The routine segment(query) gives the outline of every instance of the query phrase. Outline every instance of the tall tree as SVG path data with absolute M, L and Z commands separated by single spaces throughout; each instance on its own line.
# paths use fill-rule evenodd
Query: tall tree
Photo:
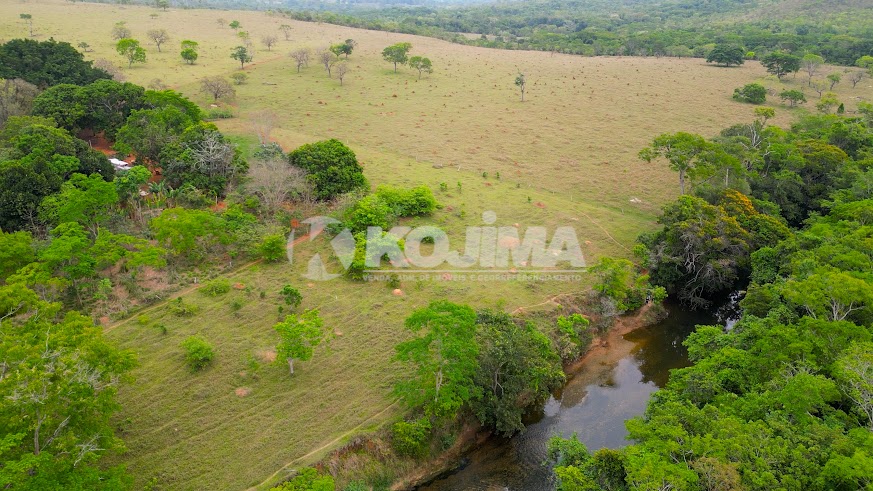
M 409 59 L 409 66 L 414 69 L 418 71 L 419 74 L 418 79 L 420 80 L 423 72 L 429 74 L 433 72 L 432 62 L 429 58 L 425 57 L 418 56 L 414 56 Z
M 741 65 L 744 63 L 746 51 L 741 46 L 720 44 L 711 50 L 706 59 L 706 63 L 715 63 L 721 66 Z
M 394 67 L 394 71 L 396 74 L 398 65 L 403 65 L 407 63 L 408 59 L 408 54 L 412 47 L 411 43 L 405 42 L 401 42 L 387 47 L 383 49 L 382 54 L 383 58 L 387 61 L 393 63 Z
M 779 51 L 774 51 L 763 58 L 761 62 L 768 72 L 781 78 L 790 73 L 795 73 L 801 69 L 801 61 L 800 57 Z
M 427 307 L 414 311 L 406 321 L 406 328 L 417 334 L 415 338 L 397 345 L 397 358 L 401 361 L 412 364 L 412 377 L 397 384 L 396 392 L 410 407 L 423 408 L 427 414 L 438 417 L 451 417 L 467 402 L 478 396 L 478 389 L 474 381 L 478 366 L 479 349 L 476 340 L 476 314 L 470 307 L 455 304 L 445 301 L 435 301 Z
M 801 66 L 808 76 L 808 86 L 812 86 L 812 80 L 815 75 L 824 62 L 824 59 L 820 56 L 812 53 L 808 53 L 801 58 Z
M 245 64 L 252 61 L 253 57 L 248 48 L 244 46 L 238 46 L 233 49 L 231 54 L 231 58 L 236 60 L 240 62 L 241 69 L 244 69 Z
M 0 286 L 0 309 L 4 334 L 0 340 L 5 375 L 0 380 L 0 393 L 4 402 L 0 407 L 0 426 L 4 427 L 3 454 L 4 464 L 0 470 L 0 482 L 17 489 L 120 490 L 129 488 L 132 483 L 121 468 L 107 468 L 96 463 L 107 453 L 122 449 L 122 443 L 114 434 L 111 417 L 119 408 L 115 395 L 122 377 L 136 364 L 132 353 L 120 350 L 108 343 L 90 318 L 75 312 L 61 313 L 59 305 L 40 301 L 35 293 L 19 284 Z
M 145 63 L 146 59 L 146 52 L 140 45 L 139 41 L 129 38 L 125 38 L 118 41 L 116 45 L 116 51 L 127 60 L 129 64 L 129 68 L 132 67 L 133 63 Z
M 651 145 L 640 152 L 639 157 L 649 163 L 656 158 L 663 157 L 669 161 L 671 169 L 679 173 L 680 194 L 685 194 L 686 188 L 686 178 L 694 173 L 703 162 L 701 158 L 712 146 L 701 135 L 679 132 L 674 134 L 663 134 L 654 139 Z
M 290 375 L 294 374 L 293 360 L 307 361 L 311 359 L 314 353 L 314 349 L 324 341 L 325 337 L 322 320 L 319 315 L 318 310 L 308 310 L 301 314 L 293 314 L 286 317 L 284 321 L 276 324 L 274 328 L 279 334 L 280 340 L 276 348 L 278 357 L 289 364 Z

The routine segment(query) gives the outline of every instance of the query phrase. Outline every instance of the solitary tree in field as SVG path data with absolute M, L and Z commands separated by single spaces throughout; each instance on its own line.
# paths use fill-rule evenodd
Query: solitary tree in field
M 524 102 L 526 87 L 526 79 L 523 73 L 519 72 L 515 80 L 515 85 L 519 88 L 521 97 L 521 101 Z
M 686 187 L 686 178 L 696 170 L 702 163 L 701 157 L 712 146 L 701 135 L 679 132 L 674 134 L 663 134 L 654 139 L 651 145 L 640 152 L 639 157 L 649 163 L 656 158 L 664 158 L 669 161 L 671 169 L 679 173 L 680 192 L 684 195 Z
M 131 37 L 131 33 L 130 29 L 126 27 L 126 23 L 122 21 L 115 24 L 112 30 L 112 38 L 115 40 L 119 40 Z
M 81 48 L 85 53 L 91 52 L 91 48 L 89 44 L 86 42 L 81 42 L 77 44 L 77 47 Z
M 395 74 L 397 71 L 397 66 L 406 64 L 408 60 L 408 54 L 412 47 L 411 43 L 405 42 L 398 43 L 383 49 L 382 54 L 383 58 L 387 61 L 393 63 Z
M 801 61 L 799 57 L 786 53 L 777 51 L 769 54 L 762 59 L 761 62 L 768 72 L 776 76 L 780 79 L 789 73 L 794 73 L 801 69 Z
M 308 61 L 310 54 L 310 50 L 307 48 L 301 48 L 291 52 L 289 55 L 294 60 L 296 65 L 297 73 L 299 73 L 301 68 L 308 63 Z
M 225 79 L 219 76 L 213 77 L 204 77 L 201 81 L 201 90 L 213 96 L 215 102 L 221 98 L 225 98 L 233 95 L 235 92 L 231 84 Z
M 161 45 L 170 39 L 170 37 L 166 30 L 162 29 L 154 29 L 146 31 L 147 36 L 156 46 L 159 52 L 161 52 Z
M 169 5 L 170 5 L 168 0 L 155 0 L 155 4 L 156 8 L 166 11 L 169 7 Z
M 242 70 L 246 62 L 251 62 L 253 58 L 249 51 L 249 49 L 244 46 L 237 46 L 232 50 L 231 57 L 232 58 L 240 62 Z
M 331 45 L 329 50 L 334 53 L 338 57 L 344 55 L 346 59 L 352 52 L 354 48 L 354 41 L 350 39 L 346 41 L 347 42 Z
M 288 315 L 284 321 L 276 324 L 274 328 L 281 337 L 276 350 L 279 358 L 288 363 L 290 374 L 294 374 L 293 360 L 307 361 L 311 359 L 314 353 L 314 349 L 326 338 L 323 329 L 323 322 L 319 315 L 318 310 L 308 310 L 301 315 Z
M 744 49 L 738 46 L 732 45 L 717 45 L 709 54 L 706 59 L 707 63 L 715 63 L 721 66 L 742 65 L 744 62 L 746 53 Z
M 852 70 L 849 75 L 849 80 L 851 83 L 853 88 L 855 88 L 859 82 L 863 79 L 865 71 L 856 70 Z
M 787 90 L 780 93 L 780 98 L 784 101 L 788 101 L 791 107 L 794 107 L 798 105 L 806 102 L 806 99 L 804 93 L 798 90 Z
M 333 52 L 328 49 L 323 49 L 318 52 L 318 58 L 320 62 L 325 68 L 327 72 L 329 77 L 331 77 L 331 72 L 333 64 L 336 63 L 337 59 Z
M 24 20 L 28 25 L 29 29 L 29 36 L 32 37 L 34 36 L 33 31 L 33 19 L 31 14 L 22 13 L 24 14 L 20 14 L 20 19 Z
M 835 72 L 830 74 L 826 77 L 830 84 L 829 89 L 829 90 L 833 90 L 834 86 L 841 82 L 843 76 L 839 73 Z
M 419 72 L 419 80 L 421 79 L 422 73 L 427 73 L 429 74 L 433 72 L 432 63 L 428 58 L 419 56 L 414 56 L 409 59 L 409 66 Z
M 823 80 L 814 80 L 809 86 L 818 94 L 820 99 L 824 92 L 828 91 L 828 82 Z
M 335 70 L 342 87 L 344 78 L 348 72 L 349 67 L 347 62 L 343 62 L 336 64 Z
M 268 51 L 271 51 L 272 47 L 278 42 L 278 37 L 274 35 L 266 35 L 262 37 L 262 43 L 267 47 Z
M 181 52 L 180 54 L 183 60 L 190 65 L 193 65 L 199 56 L 198 51 L 199 44 L 197 42 L 189 40 L 183 40 L 181 43 Z
M 140 45 L 139 41 L 130 38 L 126 38 L 118 41 L 116 45 L 116 51 L 125 58 L 126 58 L 129 64 L 129 68 L 132 67 L 133 63 L 145 63 L 146 59 L 146 52 Z
M 812 86 L 812 79 L 824 62 L 824 59 L 819 55 L 808 53 L 801 58 L 801 66 L 808 76 L 808 86 Z
M 235 30 L 239 30 L 241 28 L 241 24 L 239 21 L 235 20 L 234 20 L 230 22 L 229 27 L 230 27 Z
M 279 27 L 279 29 L 283 34 L 286 41 L 290 40 L 290 36 L 292 29 L 290 25 L 284 24 Z
M 231 79 L 233 80 L 235 85 L 241 85 L 245 83 L 248 79 L 248 74 L 244 72 L 237 72 L 231 75 Z

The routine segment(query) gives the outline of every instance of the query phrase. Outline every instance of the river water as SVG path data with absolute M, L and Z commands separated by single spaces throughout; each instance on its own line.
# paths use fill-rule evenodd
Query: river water
M 687 354 L 682 342 L 698 324 L 720 324 L 715 316 L 707 312 L 689 312 L 668 304 L 669 315 L 666 319 L 654 325 L 639 329 L 611 341 L 608 352 L 590 358 L 568 381 L 562 390 L 551 397 L 542 410 L 530 415 L 525 431 L 511 438 L 492 438 L 468 454 L 460 468 L 418 489 L 422 491 L 465 491 L 470 490 L 505 491 L 550 491 L 554 489 L 549 468 L 544 464 L 547 440 L 556 434 L 567 438 L 575 432 L 581 441 L 592 451 L 603 447 L 618 448 L 628 444 L 624 420 L 643 414 L 650 396 L 666 383 L 670 369 L 688 366 Z

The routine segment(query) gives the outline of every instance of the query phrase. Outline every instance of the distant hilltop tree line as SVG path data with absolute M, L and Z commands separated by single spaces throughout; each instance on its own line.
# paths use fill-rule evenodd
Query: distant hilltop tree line
M 503 49 L 537 50 L 589 56 L 623 56 L 688 57 L 706 58 L 719 45 L 745 46 L 744 54 L 756 60 L 771 52 L 780 51 L 798 54 L 815 51 L 832 63 L 851 66 L 860 57 L 873 54 L 873 40 L 864 33 L 862 25 L 849 22 L 840 33 L 824 27 L 794 26 L 793 22 L 759 24 L 742 24 L 726 27 L 696 27 L 665 29 L 653 23 L 650 29 L 638 24 L 614 22 L 618 24 L 539 18 L 516 22 L 498 17 L 495 22 L 493 14 L 483 15 L 481 21 L 473 18 L 458 20 L 466 10 L 454 11 L 452 18 L 440 10 L 428 9 L 413 13 L 406 9 L 387 9 L 374 13 L 357 11 L 353 14 L 282 10 L 281 13 L 296 20 L 329 23 L 360 28 L 429 36 L 461 44 Z M 481 36 L 473 39 L 461 33 L 475 33 Z
M 583 5 L 559 0 L 549 14 L 544 14 L 539 3 L 512 2 L 511 6 L 471 6 L 455 8 L 392 6 L 381 8 L 363 8 L 352 2 L 330 5 L 336 11 L 324 11 L 321 4 L 308 0 L 287 0 L 284 8 L 273 10 L 267 3 L 230 0 L 211 0 L 206 3 L 180 0 L 174 2 L 150 0 L 113 0 L 105 3 L 142 4 L 165 10 L 170 6 L 180 8 L 235 8 L 253 10 L 265 9 L 268 14 L 285 16 L 299 21 L 322 22 L 358 28 L 429 36 L 461 44 L 503 49 L 537 50 L 589 56 L 653 56 L 706 58 L 718 44 L 744 45 L 755 60 L 775 50 L 796 54 L 815 52 L 834 64 L 851 65 L 862 56 L 873 55 L 873 42 L 867 28 L 873 18 L 862 10 L 845 11 L 823 5 L 820 12 L 786 12 L 777 20 L 762 18 L 753 22 L 730 22 L 730 13 L 747 14 L 758 2 L 712 2 L 708 3 L 679 1 L 634 8 L 617 6 L 613 2 L 595 1 Z M 718 23 L 704 21 L 716 14 L 720 16 Z M 22 18 L 32 29 L 32 19 Z M 381 2 L 386 5 L 396 2 Z

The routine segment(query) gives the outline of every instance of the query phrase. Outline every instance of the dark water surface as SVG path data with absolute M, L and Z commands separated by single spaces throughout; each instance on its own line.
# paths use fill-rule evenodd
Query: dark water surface
M 651 394 L 666 383 L 670 369 L 688 366 L 687 352 L 681 343 L 693 330 L 696 324 L 720 324 L 713 314 L 705 312 L 689 312 L 669 305 L 670 315 L 660 323 L 634 331 L 624 336 L 622 341 L 610 347 L 610 355 L 593 359 L 572 376 L 564 388 L 550 399 L 541 411 L 530 416 L 525 432 L 508 439 L 493 438 L 471 452 L 461 468 L 419 489 L 425 491 L 505 490 L 520 491 L 545 491 L 554 489 L 550 470 L 543 464 L 548 439 L 556 435 L 568 437 L 575 432 L 591 451 L 604 447 L 617 448 L 627 444 L 624 420 L 643 414 Z

